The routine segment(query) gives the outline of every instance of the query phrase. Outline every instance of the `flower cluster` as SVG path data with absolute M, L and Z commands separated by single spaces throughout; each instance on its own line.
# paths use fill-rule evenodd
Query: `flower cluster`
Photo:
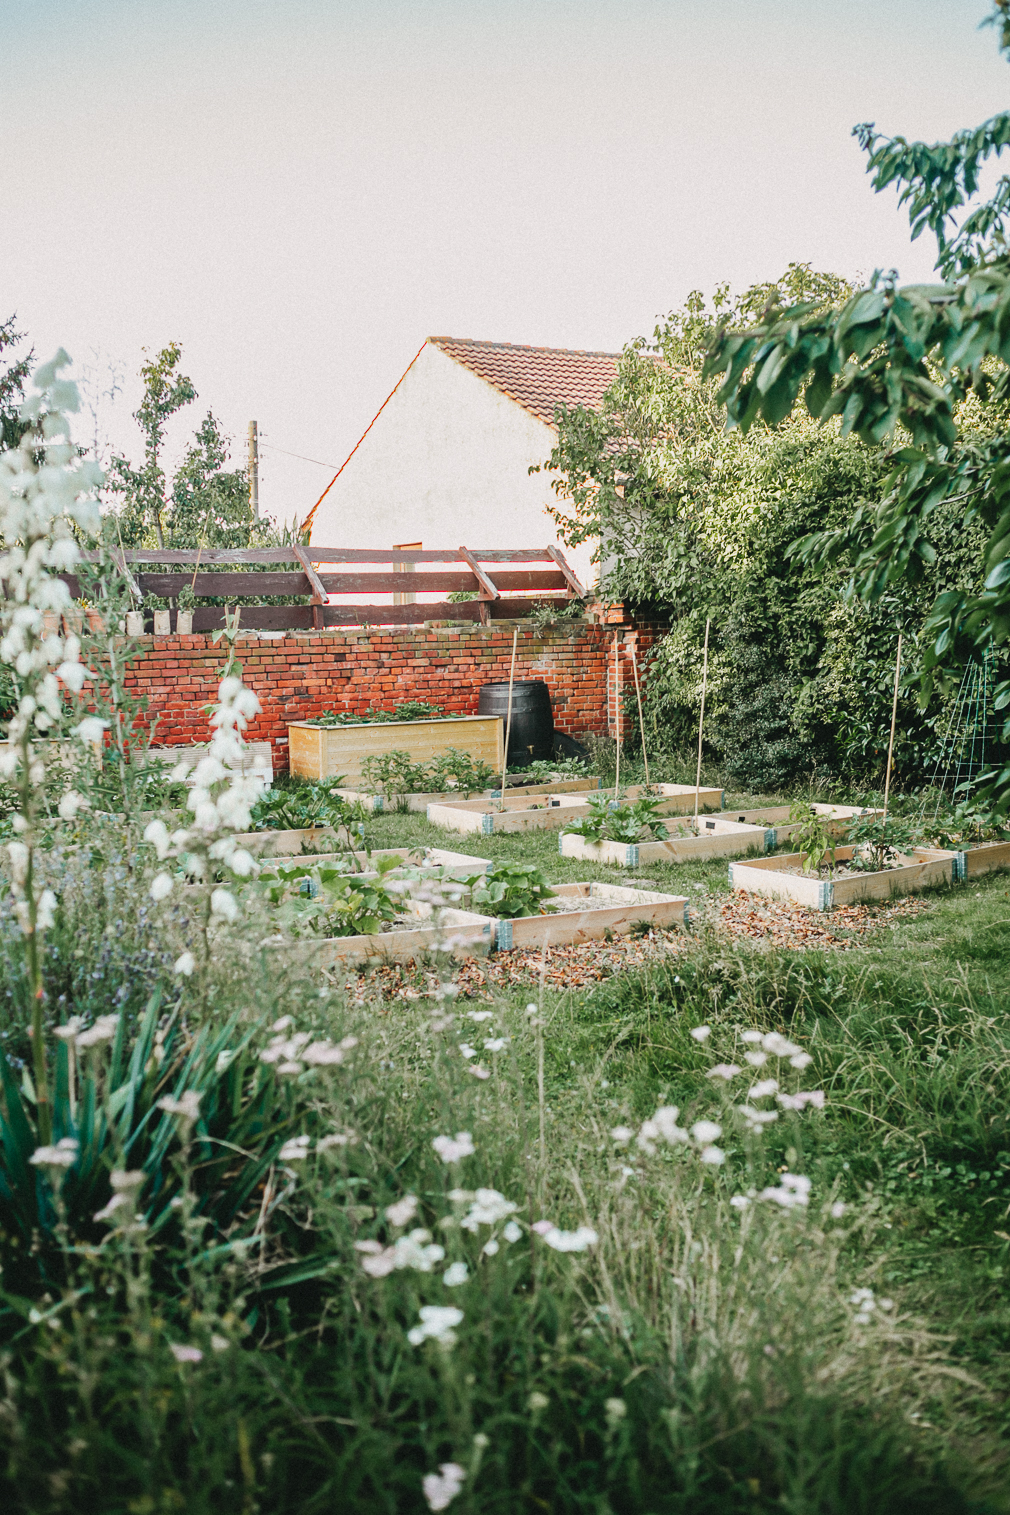
M 260 1060 L 265 1063 L 275 1065 L 278 1073 L 287 1076 L 299 1075 L 308 1067 L 338 1066 L 345 1062 L 347 1053 L 358 1045 L 358 1039 L 352 1035 L 346 1036 L 337 1045 L 325 1039 L 313 1040 L 308 1032 L 289 1032 L 294 1023 L 290 1015 L 278 1019 L 271 1028 L 274 1033 L 267 1046 L 260 1054 Z
M 465 1480 L 466 1474 L 462 1466 L 454 1462 L 440 1463 L 438 1473 L 428 1473 L 422 1480 L 422 1489 L 430 1510 L 436 1513 L 446 1509 L 459 1493 Z
M 247 849 L 238 845 L 235 833 L 250 830 L 252 808 L 263 789 L 263 779 L 245 772 L 246 752 L 243 733 L 261 708 L 257 697 L 231 672 L 220 680 L 217 705 L 209 719 L 213 733 L 206 756 L 202 757 L 190 776 L 189 765 L 182 761 L 169 775 L 174 782 L 192 781 L 186 805 L 193 813 L 192 825 L 170 834 L 163 820 L 153 820 L 144 831 L 144 839 L 154 846 L 160 863 L 173 854 L 179 858 L 184 874 L 195 880 L 205 879 L 211 864 L 222 864 L 240 879 L 256 874 L 258 865 Z M 233 922 L 239 914 L 238 902 L 230 890 L 220 886 L 212 890 L 210 901 L 212 916 L 218 921 Z M 149 891 L 157 903 L 170 897 L 176 880 L 165 869 L 156 875 Z
M 893 1308 L 893 1301 L 888 1298 L 877 1298 L 873 1290 L 866 1288 L 858 1288 L 850 1296 L 849 1302 L 856 1307 L 856 1312 L 853 1316 L 854 1323 L 862 1325 L 868 1324 L 875 1315 L 877 1310 L 888 1312 Z
M 29 424 L 17 447 L 0 455 L 0 659 L 15 672 L 19 693 L 18 707 L 10 721 L 7 746 L 0 754 L 0 777 L 19 783 L 19 809 L 13 824 L 24 840 L 10 845 L 12 884 L 18 921 L 26 936 L 52 925 L 55 897 L 32 877 L 36 797 L 46 778 L 45 764 L 36 739 L 47 737 L 64 716 L 62 689 L 79 695 L 90 674 L 81 662 L 78 637 L 59 635 L 60 615 L 71 607 L 71 595 L 59 574 L 73 569 L 81 557 L 74 529 L 93 536 L 100 524 L 96 493 L 104 476 L 95 463 L 83 461 L 72 443 L 67 413 L 80 408 L 76 385 L 57 376 L 70 359 L 61 349 L 53 360 L 39 368 L 33 378 L 37 392 L 22 408 L 21 417 Z M 75 732 L 84 742 L 100 740 L 105 725 L 92 716 L 79 724 Z M 61 814 L 74 803 L 66 795 L 60 803 Z
M 723 1132 L 719 1123 L 704 1120 L 697 1122 L 687 1131 L 678 1125 L 679 1109 L 675 1106 L 664 1106 L 659 1108 L 651 1118 L 643 1122 L 635 1138 L 637 1146 L 648 1155 L 655 1155 L 657 1141 L 661 1140 L 671 1145 L 695 1146 L 702 1162 L 716 1167 L 725 1161 L 725 1153 L 714 1144 Z M 611 1132 L 612 1139 L 619 1145 L 626 1145 L 635 1133 L 627 1126 L 617 1126 Z

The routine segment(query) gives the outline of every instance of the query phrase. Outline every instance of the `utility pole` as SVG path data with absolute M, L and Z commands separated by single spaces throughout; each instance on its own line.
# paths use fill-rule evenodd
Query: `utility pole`
M 259 516 L 258 483 L 258 433 L 257 422 L 254 420 L 249 422 L 248 445 L 248 461 L 249 493 L 251 513 L 254 519 Z

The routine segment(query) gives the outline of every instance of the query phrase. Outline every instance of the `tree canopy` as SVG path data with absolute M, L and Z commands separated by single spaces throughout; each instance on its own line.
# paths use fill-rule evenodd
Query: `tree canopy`
M 876 191 L 896 185 L 916 238 L 928 229 L 936 236 L 938 283 L 901 286 L 895 273 L 875 272 L 867 287 L 832 305 L 806 300 L 773 303 L 748 327 L 726 319 L 714 336 L 703 374 L 719 383 L 717 399 L 726 406 L 730 424 L 744 437 L 756 426 L 792 425 L 799 405 L 818 424 L 839 417 L 840 434 L 886 450 L 887 472 L 879 502 L 860 505 L 842 525 L 809 533 L 794 549 L 798 564 L 846 566 L 850 596 L 871 608 L 890 595 L 927 588 L 951 524 L 984 534 L 984 574 L 977 585 L 937 586 L 928 618 L 920 674 L 921 698 L 952 684 L 969 660 L 1010 641 L 1010 435 L 1006 426 L 1010 395 L 1010 258 L 1006 238 L 1010 178 L 1002 175 L 992 196 L 976 204 L 982 165 L 1010 146 L 1010 113 L 1002 113 L 977 128 L 933 144 L 880 135 L 872 124 L 855 127 Z M 1010 0 L 996 0 L 988 22 L 997 28 L 1001 52 L 1010 56 Z M 993 774 L 992 793 L 1002 811 L 1010 810 L 1010 764 Z M 1010 705 L 1010 678 L 1004 673 L 997 688 L 998 709 Z

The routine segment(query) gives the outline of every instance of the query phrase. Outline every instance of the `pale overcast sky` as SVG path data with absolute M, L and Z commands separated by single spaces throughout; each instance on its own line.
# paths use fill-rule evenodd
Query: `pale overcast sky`
M 858 122 L 934 140 L 1006 108 L 1010 76 L 989 30 L 977 31 L 987 0 L 492 0 L 0 0 L 4 187 L 0 240 L 0 318 L 15 310 L 42 359 L 62 344 L 80 363 L 96 349 L 117 359 L 132 379 L 105 423 L 116 444 L 137 450 L 131 411 L 141 350 L 178 339 L 201 397 L 181 428 L 188 431 L 212 405 L 244 454 L 246 424 L 255 416 L 268 444 L 338 465 L 428 334 L 616 351 L 694 289 L 771 279 L 793 258 L 848 275 L 894 265 L 909 280 L 931 277 L 932 240 L 911 245 L 893 194 L 873 196 L 850 127 Z M 261 501 L 275 516 L 304 515 L 328 480 L 327 470 L 263 448 Z

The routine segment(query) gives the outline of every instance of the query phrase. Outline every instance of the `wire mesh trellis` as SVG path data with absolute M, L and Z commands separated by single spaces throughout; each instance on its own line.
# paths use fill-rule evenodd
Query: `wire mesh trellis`
M 949 793 L 952 799 L 966 799 L 995 760 L 998 737 L 998 724 L 994 701 L 995 669 L 995 649 L 990 645 L 981 660 L 970 662 L 965 670 L 951 713 L 930 786 L 938 791 L 937 810 L 942 794 Z

